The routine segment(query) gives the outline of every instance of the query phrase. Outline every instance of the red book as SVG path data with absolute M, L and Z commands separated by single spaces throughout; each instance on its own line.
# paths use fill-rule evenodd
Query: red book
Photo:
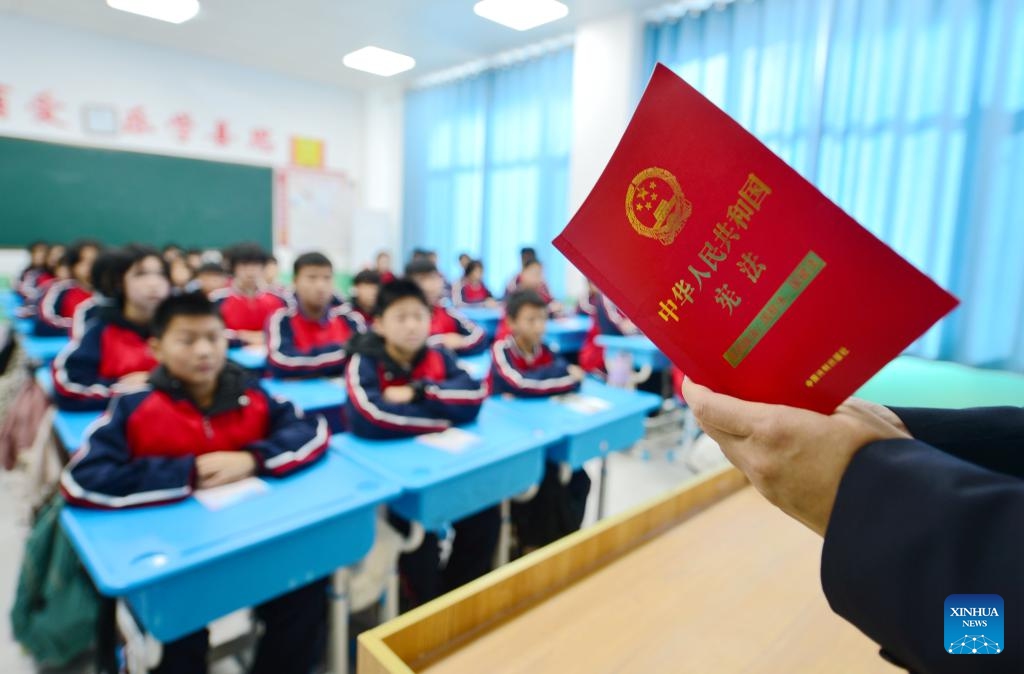
M 829 413 L 958 303 L 956 299 L 877 239 L 716 106 L 662 65 L 658 65 L 623 137 L 592 192 L 554 244 L 626 314 L 678 366 L 698 383 L 743 399 L 789 405 Z

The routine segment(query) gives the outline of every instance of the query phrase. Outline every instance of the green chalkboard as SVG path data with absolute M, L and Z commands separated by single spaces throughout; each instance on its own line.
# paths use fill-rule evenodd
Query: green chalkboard
M 0 137 L 0 247 L 23 246 L 35 239 L 65 242 L 88 236 L 109 244 L 137 242 L 161 245 L 172 242 L 187 247 L 220 247 L 243 240 L 258 242 L 269 249 L 272 243 L 272 170 L 268 168 L 131 152 L 88 148 Z

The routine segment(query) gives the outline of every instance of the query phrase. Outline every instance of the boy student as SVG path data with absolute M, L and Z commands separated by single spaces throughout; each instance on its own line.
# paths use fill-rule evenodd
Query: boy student
M 65 251 L 61 264 L 69 270 L 69 278 L 56 281 L 49 285 L 40 302 L 37 316 L 33 331 L 36 336 L 65 336 L 69 334 L 74 322 L 74 312 L 78 306 L 89 299 L 93 293 L 91 274 L 92 267 L 100 249 L 98 244 L 88 241 L 83 241 L 75 244 Z
M 469 355 L 482 352 L 486 348 L 485 333 L 481 328 L 458 313 L 441 304 L 444 290 L 444 282 L 435 265 L 424 258 L 410 262 L 406 267 L 406 276 L 420 287 L 431 307 L 430 336 L 428 343 L 432 346 L 442 346 L 453 351 L 459 355 Z
M 543 397 L 577 391 L 585 374 L 580 367 L 568 364 L 543 344 L 548 315 L 547 304 L 535 291 L 519 291 L 509 296 L 506 306 L 506 319 L 512 333 L 492 346 L 492 365 L 489 377 L 492 393 L 522 397 Z M 591 481 L 584 470 L 576 470 L 567 484 L 561 484 L 559 465 L 548 463 L 539 492 L 529 502 L 512 504 L 512 515 L 520 552 L 524 554 L 579 529 L 582 522 Z
M 149 326 L 158 305 L 168 296 L 170 289 L 167 264 L 156 249 L 140 246 L 129 246 L 122 249 L 104 252 L 97 260 L 96 270 L 103 259 L 104 272 L 96 284 L 107 299 L 106 303 L 94 305 L 93 317 L 84 323 L 81 334 L 59 353 L 52 363 L 55 402 L 63 410 L 103 410 L 115 394 L 145 385 L 150 371 L 158 365 L 149 345 L 150 330 Z M 81 307 L 75 320 L 81 318 Z
M 243 243 L 235 246 L 226 253 L 234 279 L 231 285 L 211 293 L 210 299 L 217 305 L 225 324 L 227 337 L 234 343 L 249 345 L 264 345 L 264 329 L 267 321 L 274 312 L 287 305 L 283 299 L 265 288 L 264 268 L 269 255 L 257 244 Z
M 345 346 L 352 336 L 367 329 L 361 318 L 346 305 L 332 306 L 334 295 L 334 282 L 332 262 L 319 252 L 308 252 L 297 257 L 293 263 L 295 300 L 290 307 L 278 310 L 270 318 L 267 325 L 268 368 L 275 377 L 332 377 L 343 375 L 348 359 Z
M 372 331 L 354 338 L 349 347 L 351 355 L 346 377 L 348 394 L 345 413 L 349 430 L 356 435 L 376 439 L 398 438 L 439 431 L 474 420 L 487 393 L 487 387 L 459 368 L 450 352 L 426 345 L 430 330 L 431 307 L 419 285 L 404 279 L 381 285 Z M 400 558 L 399 565 L 403 581 L 403 599 L 407 605 L 415 606 L 488 572 L 497 543 L 501 513 L 496 505 L 453 523 L 455 539 L 449 560 L 444 570 L 440 570 L 440 550 L 437 536 L 429 532 L 420 548 Z M 409 523 L 391 514 L 391 524 L 404 533 L 408 533 Z
M 381 277 L 376 271 L 365 269 L 356 274 L 353 280 L 351 303 L 351 310 L 361 318 L 367 327 L 372 326 L 374 309 L 381 284 Z
M 212 293 L 229 285 L 229 281 L 227 273 L 221 264 L 207 261 L 201 264 L 197 269 L 194 278 L 186 288 L 186 292 L 200 291 L 208 297 L 212 296 Z
M 281 476 L 314 463 L 327 451 L 328 426 L 322 417 L 301 417 L 290 403 L 281 402 L 268 395 L 242 368 L 226 361 L 227 344 L 222 321 L 214 305 L 200 293 L 171 296 L 158 306 L 153 319 L 151 345 L 160 365 L 150 376 L 148 388 L 118 397 L 61 475 L 61 489 L 69 504 L 114 509 L 163 503 L 187 498 L 194 489 L 218 486 L 256 475 Z M 326 581 L 319 580 L 258 606 L 255 611 L 266 627 L 251 671 L 261 674 L 308 674 L 318 658 L 317 646 L 326 613 Z M 154 671 L 159 674 L 201 674 L 207 671 L 208 634 L 205 629 L 163 645 L 162 660 Z

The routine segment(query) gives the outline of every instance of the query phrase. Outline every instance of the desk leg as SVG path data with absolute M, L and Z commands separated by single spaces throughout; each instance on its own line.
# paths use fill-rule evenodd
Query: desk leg
M 349 574 L 348 569 L 342 568 L 333 573 L 329 625 L 328 654 L 328 669 L 333 674 L 349 674 Z
M 117 674 L 119 670 L 116 654 L 117 642 L 116 615 L 116 608 L 117 600 L 101 596 L 97 624 L 95 666 L 98 674 Z
M 604 455 L 601 459 L 600 478 L 598 501 L 598 505 L 597 520 L 599 521 L 603 519 L 605 515 L 608 469 L 608 456 Z
M 386 622 L 391 620 L 398 616 L 399 612 L 399 573 L 397 559 L 394 565 L 390 572 L 387 583 L 387 586 L 384 598 L 383 613 L 381 622 Z
M 499 533 L 499 539 L 495 555 L 495 568 L 498 568 L 508 563 L 510 558 L 511 534 L 511 518 L 510 501 L 506 499 L 500 504 L 501 522 Z

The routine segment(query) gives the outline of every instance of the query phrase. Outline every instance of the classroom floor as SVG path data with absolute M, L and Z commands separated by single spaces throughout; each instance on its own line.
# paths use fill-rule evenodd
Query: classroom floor
M 674 428 L 655 428 L 629 453 L 611 455 L 609 462 L 609 477 L 606 500 L 606 515 L 614 514 L 662 494 L 695 474 L 719 466 L 725 461 L 714 442 L 704 436 L 684 447 Z M 13 601 L 21 560 L 21 552 L 28 529 L 29 515 L 23 474 L 0 472 L 0 549 L 7 551 L 0 558 L 0 606 L 4 628 L 0 634 L 0 671 L 4 674 L 90 674 L 94 670 L 86 657 L 82 663 L 58 670 L 37 668 L 32 659 L 25 655 L 10 634 L 8 611 Z M 596 520 L 599 466 L 595 463 L 586 467 L 595 482 L 589 500 L 585 524 Z M 211 667 L 211 674 L 240 674 L 243 670 L 232 660 L 221 660 Z M 217 631 L 236 632 L 244 623 L 244 618 L 230 618 L 215 625 L 215 640 Z

